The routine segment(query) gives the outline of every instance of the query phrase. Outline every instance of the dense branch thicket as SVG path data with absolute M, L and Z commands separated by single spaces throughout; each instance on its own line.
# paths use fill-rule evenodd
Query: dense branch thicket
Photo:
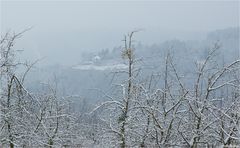
M 125 76 L 125 80 L 116 85 L 119 95 L 113 96 L 105 94 L 106 101 L 102 102 L 92 110 L 79 112 L 73 111 L 72 107 L 71 96 L 68 97 L 59 95 L 56 82 L 49 84 L 44 84 L 44 91 L 36 93 L 29 92 L 24 85 L 27 74 L 33 65 L 16 60 L 17 52 L 14 48 L 15 41 L 21 36 L 23 32 L 16 34 L 8 33 L 0 38 L 0 44 L 0 142 L 2 146 L 11 148 L 18 147 L 85 147 L 91 147 L 95 146 L 104 147 L 175 147 L 208 147 L 240 145 L 240 66 L 240 60 L 238 59 L 223 65 L 219 64 L 216 53 L 220 47 L 218 43 L 209 49 L 203 61 L 196 62 L 196 68 L 191 71 L 191 77 L 185 77 L 182 73 L 178 71 L 179 68 L 170 51 L 166 55 L 163 63 L 158 63 L 164 65 L 161 72 L 148 74 L 148 76 L 144 78 L 139 77 L 141 69 L 141 60 L 136 58 L 134 42 L 133 38 L 136 32 L 132 32 L 124 38 L 124 46 L 122 52 L 122 58 L 126 60 L 128 64 L 128 70 L 117 72 Z M 19 68 L 26 68 L 23 73 L 19 73 Z M 85 106 L 84 101 L 81 105 Z

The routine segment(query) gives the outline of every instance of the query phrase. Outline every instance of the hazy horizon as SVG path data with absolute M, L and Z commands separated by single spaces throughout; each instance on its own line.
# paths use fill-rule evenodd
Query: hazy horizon
M 24 55 L 29 59 L 33 59 L 46 57 L 47 63 L 53 64 L 57 63 L 74 64 L 78 62 L 80 56 L 83 51 L 94 51 L 122 45 L 123 35 L 135 29 L 142 29 L 143 31 L 136 36 L 136 40 L 144 44 L 149 44 L 160 43 L 166 40 L 174 39 L 187 40 L 200 40 L 204 38 L 209 31 L 231 27 L 239 27 L 239 1 L 129 1 L 131 2 L 123 1 L 1 1 L 1 33 L 11 30 L 18 32 L 30 27 L 34 27 L 29 32 L 25 33 L 16 46 L 24 50 Z M 69 59 L 65 57 L 70 57 L 68 62 L 62 60 Z

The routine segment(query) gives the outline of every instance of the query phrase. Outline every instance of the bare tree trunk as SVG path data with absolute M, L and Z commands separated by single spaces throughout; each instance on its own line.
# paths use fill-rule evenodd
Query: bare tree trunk
M 121 116 L 122 124 L 120 129 L 121 137 L 121 148 L 125 148 L 126 146 L 126 132 L 125 134 L 126 127 L 126 123 L 128 116 L 129 105 L 131 97 L 132 89 L 132 83 L 133 77 L 132 73 L 133 65 L 133 55 L 132 40 L 133 34 L 136 32 L 131 32 L 129 36 L 129 41 L 125 35 L 125 47 L 123 53 L 123 58 L 125 58 L 126 57 L 128 61 L 128 81 L 127 94 L 126 99 L 123 100 L 125 103 L 124 109 L 122 114 Z

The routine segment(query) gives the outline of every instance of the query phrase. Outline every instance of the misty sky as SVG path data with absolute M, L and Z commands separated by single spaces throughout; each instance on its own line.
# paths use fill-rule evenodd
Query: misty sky
M 137 40 L 145 44 L 158 43 L 164 40 L 176 38 L 183 39 L 200 39 L 206 32 L 229 27 L 239 27 L 239 1 L 189 1 L 133 1 L 129 2 L 125 1 L 60 1 L 21 1 L 1 1 L 1 33 L 12 30 L 17 32 L 29 27 L 33 27 L 31 31 L 27 32 L 18 42 L 17 47 L 25 50 L 26 57 L 32 59 L 44 57 L 51 63 L 70 64 L 74 64 L 78 62 L 82 51 L 87 50 L 99 50 L 105 48 L 111 48 L 122 44 L 121 40 L 124 34 L 135 29 L 143 29 L 143 31 L 137 35 Z

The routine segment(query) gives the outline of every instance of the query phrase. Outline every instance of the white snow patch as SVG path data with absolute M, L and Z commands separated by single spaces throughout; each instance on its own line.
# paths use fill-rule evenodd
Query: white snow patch
M 92 65 L 82 65 L 74 66 L 73 69 L 86 70 L 96 70 L 100 71 L 111 70 L 117 70 L 126 69 L 129 67 L 125 64 L 120 64 L 104 65 L 96 65 L 90 64 Z

